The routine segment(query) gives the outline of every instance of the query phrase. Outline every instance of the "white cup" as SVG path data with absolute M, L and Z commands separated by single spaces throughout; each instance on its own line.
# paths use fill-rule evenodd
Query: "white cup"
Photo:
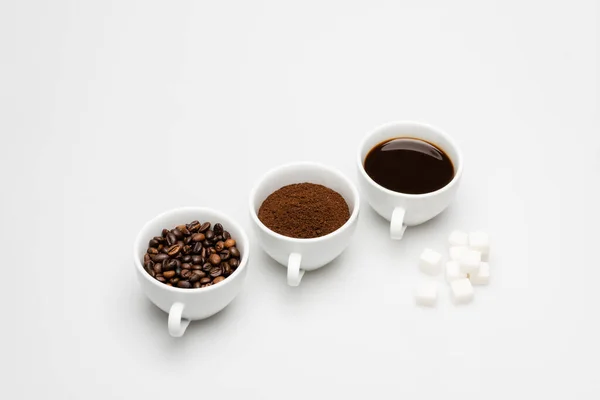
M 340 255 L 347 246 L 355 230 L 358 217 L 360 204 L 358 192 L 353 183 L 338 170 L 316 163 L 304 162 L 284 165 L 276 168 L 264 175 L 251 192 L 249 203 L 249 207 L 255 233 L 263 250 L 279 263 L 287 267 L 287 281 L 290 286 L 298 286 L 305 272 L 315 270 L 324 266 Z M 348 205 L 350 213 L 350 218 L 343 226 L 331 233 L 321 237 L 304 239 L 288 237 L 275 232 L 266 227 L 258 218 L 258 211 L 264 200 L 271 194 L 282 187 L 287 185 L 305 182 L 323 185 L 339 193 L 345 200 Z
M 168 321 L 168 329 L 171 336 L 178 337 L 182 336 L 191 320 L 200 320 L 210 317 L 225 308 L 240 292 L 245 280 L 250 247 L 247 235 L 241 227 L 230 217 L 217 211 L 208 208 L 194 207 L 188 207 L 171 210 L 159 215 L 146 223 L 137 236 L 133 249 L 134 263 L 140 285 L 147 296 L 157 307 L 169 314 Z M 156 236 L 160 236 L 163 228 L 171 228 L 181 224 L 186 224 L 194 220 L 202 222 L 221 223 L 236 241 L 236 246 L 242 255 L 238 268 L 228 277 L 219 283 L 205 288 L 185 289 L 168 286 L 156 280 L 145 271 L 142 264 L 149 240 Z
M 448 134 L 432 126 L 418 122 L 403 121 L 387 123 L 377 128 L 368 134 L 359 146 L 357 160 L 359 183 L 359 187 L 373 209 L 384 218 L 390 221 L 390 235 L 392 239 L 401 239 L 407 226 L 419 225 L 433 218 L 446 209 L 456 195 L 463 169 L 463 159 L 459 148 Z M 382 142 L 399 137 L 408 137 L 423 140 L 433 144 L 441 149 L 448 155 L 452 162 L 455 170 L 455 174 L 451 182 L 442 188 L 433 192 L 422 194 L 404 194 L 387 189 L 374 181 L 366 172 L 364 166 L 365 159 L 370 150 Z

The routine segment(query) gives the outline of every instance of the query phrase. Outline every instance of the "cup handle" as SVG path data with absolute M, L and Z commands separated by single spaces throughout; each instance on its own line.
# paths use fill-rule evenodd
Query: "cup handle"
M 298 253 L 291 253 L 288 260 L 287 273 L 287 282 L 289 286 L 298 286 L 303 276 L 304 276 L 305 270 L 300 269 L 301 260 L 302 256 Z
M 168 328 L 169 332 L 172 337 L 181 337 L 184 333 L 190 322 L 190 320 L 182 318 L 182 313 L 185 306 L 184 304 L 179 302 L 175 302 L 171 307 L 169 312 L 168 321 Z
M 391 239 L 399 240 L 402 239 L 404 233 L 406 229 L 406 225 L 404 223 L 405 213 L 405 209 L 401 207 L 396 207 L 393 212 L 390 224 L 390 233 Z

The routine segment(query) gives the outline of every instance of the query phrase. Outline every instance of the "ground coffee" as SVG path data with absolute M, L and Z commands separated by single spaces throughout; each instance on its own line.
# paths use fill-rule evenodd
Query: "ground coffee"
M 349 208 L 343 197 L 333 190 L 321 185 L 309 183 L 301 183 L 285 186 L 268 196 L 259 209 L 258 217 L 265 226 L 278 233 L 292 238 L 313 238 L 326 235 L 340 228 L 350 217 Z

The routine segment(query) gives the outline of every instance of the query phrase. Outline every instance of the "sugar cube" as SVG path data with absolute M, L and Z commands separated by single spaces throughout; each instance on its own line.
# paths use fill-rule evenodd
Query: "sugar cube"
M 442 255 L 426 247 L 423 251 L 420 257 L 419 264 L 421 271 L 427 274 L 432 275 L 436 275 L 440 273 L 441 261 Z
M 454 280 L 457 279 L 466 278 L 467 274 L 462 272 L 458 263 L 459 262 L 453 261 L 451 260 L 446 263 L 446 279 L 449 283 Z
M 438 287 L 436 282 L 427 282 L 422 284 L 416 289 L 415 294 L 415 300 L 418 305 L 430 307 L 434 307 L 436 303 L 437 299 L 437 295 Z
M 469 279 L 473 285 L 487 285 L 490 279 L 490 275 L 489 264 L 486 262 L 481 262 L 478 271 L 474 273 L 469 273 Z
M 469 235 L 469 247 L 474 250 L 481 252 L 483 256 L 488 257 L 490 252 L 490 246 L 489 237 L 487 233 L 479 231 L 475 232 L 471 232 Z
M 463 253 L 458 261 L 459 267 L 460 265 L 460 270 L 464 273 L 474 273 L 478 270 L 481 263 L 481 253 L 478 251 L 469 249 Z
M 466 246 L 451 246 L 449 250 L 450 259 L 455 261 L 459 261 L 462 257 L 464 253 L 468 251 L 470 249 Z
M 474 291 L 470 280 L 466 278 L 454 280 L 450 283 L 452 299 L 455 304 L 463 304 L 468 303 L 472 301 L 474 296 Z
M 448 239 L 450 246 L 467 246 L 469 242 L 469 236 L 466 232 L 458 230 L 452 231 Z

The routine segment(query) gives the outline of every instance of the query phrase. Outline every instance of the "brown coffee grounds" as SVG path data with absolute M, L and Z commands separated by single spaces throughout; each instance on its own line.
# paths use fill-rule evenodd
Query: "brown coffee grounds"
M 259 209 L 258 217 L 265 226 L 278 233 L 292 238 L 313 238 L 326 235 L 340 228 L 350 217 L 349 208 L 343 197 L 337 192 L 322 185 L 307 183 L 301 183 L 284 186 L 268 196 Z

